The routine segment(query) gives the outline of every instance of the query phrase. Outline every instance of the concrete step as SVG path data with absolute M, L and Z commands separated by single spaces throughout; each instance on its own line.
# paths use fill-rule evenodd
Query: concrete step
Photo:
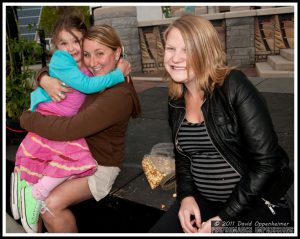
M 271 66 L 274 70 L 289 71 L 293 71 L 294 69 L 294 62 L 286 59 L 283 57 L 279 55 L 270 55 L 269 57 L 268 55 L 267 61 Z
M 290 61 L 294 61 L 294 49 L 290 48 L 288 49 L 280 49 L 280 55 L 286 59 Z
M 276 70 L 271 67 L 267 62 L 259 62 L 255 64 L 258 76 L 264 78 L 283 78 L 285 77 L 290 78 L 294 77 L 294 71 L 282 70 Z
M 163 81 L 163 77 L 161 76 L 150 76 L 144 75 L 146 76 L 132 76 L 132 80 L 137 81 L 156 81 L 161 82 Z

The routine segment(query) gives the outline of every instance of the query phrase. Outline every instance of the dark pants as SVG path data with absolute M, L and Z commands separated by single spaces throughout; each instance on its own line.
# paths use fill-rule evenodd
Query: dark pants
M 274 209 L 276 213 L 274 216 L 266 205 L 265 205 L 263 200 L 259 200 L 253 209 L 244 215 L 239 218 L 235 219 L 235 221 L 240 221 L 247 222 L 252 221 L 253 226 L 255 222 L 265 222 L 263 223 L 272 222 L 279 222 L 290 223 L 287 225 L 292 226 L 291 222 L 291 218 L 290 211 L 287 204 L 285 200 L 281 200 L 278 204 L 281 207 L 275 207 Z M 149 231 L 151 233 L 183 233 L 183 231 L 179 220 L 178 213 L 180 208 L 180 204 L 177 200 L 170 208 L 157 222 Z M 218 213 L 225 205 L 221 203 L 210 202 L 199 195 L 195 198 L 200 209 L 202 222 L 206 221 L 211 218 L 218 215 Z

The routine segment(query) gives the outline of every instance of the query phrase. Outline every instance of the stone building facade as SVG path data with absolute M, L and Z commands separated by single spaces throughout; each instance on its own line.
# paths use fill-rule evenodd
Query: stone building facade
M 265 61 L 268 55 L 273 54 L 279 54 L 279 49 L 290 48 L 294 48 L 294 6 L 280 7 L 262 6 L 258 7 L 236 6 L 232 7 L 220 6 L 198 6 L 188 9 L 189 13 L 192 9 L 192 14 L 201 15 L 212 22 L 219 34 L 222 43 L 227 54 L 227 64 L 243 67 L 246 66 L 252 66 L 259 61 Z M 182 15 L 187 13 L 187 8 L 178 6 L 171 8 L 171 18 L 165 18 L 147 21 L 137 21 L 136 7 L 125 7 L 106 7 L 94 9 L 94 25 L 106 23 L 113 26 L 119 33 L 125 47 L 129 59 L 133 66 L 133 72 L 154 73 L 164 70 L 163 63 L 164 45 L 163 32 L 171 22 Z M 149 15 L 151 12 L 151 7 L 149 7 Z

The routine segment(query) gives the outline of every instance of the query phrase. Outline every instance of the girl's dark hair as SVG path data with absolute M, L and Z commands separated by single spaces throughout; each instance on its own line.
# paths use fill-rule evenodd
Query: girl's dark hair
M 87 31 L 87 27 L 84 21 L 84 18 L 77 15 L 71 14 L 66 14 L 68 15 L 63 15 L 59 18 L 54 27 L 52 33 L 52 37 L 54 45 L 56 45 L 57 39 L 58 36 L 61 31 L 64 30 L 68 32 L 75 37 L 75 39 L 79 40 L 72 31 L 72 30 L 76 30 L 81 32 L 83 36 L 85 35 Z

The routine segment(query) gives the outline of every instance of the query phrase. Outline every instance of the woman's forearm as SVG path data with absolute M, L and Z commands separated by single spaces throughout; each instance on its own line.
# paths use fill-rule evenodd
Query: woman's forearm
M 37 112 L 26 111 L 21 115 L 20 120 L 21 127 L 27 130 L 27 131 L 35 133 L 41 136 L 51 140 L 62 141 L 72 140 L 80 138 L 84 136 L 80 129 L 79 131 L 69 129 L 68 126 L 70 118 L 66 117 L 52 116 L 45 116 Z
M 41 86 L 40 83 L 40 82 L 43 76 L 44 77 L 45 75 L 49 75 L 49 69 L 47 65 L 46 67 L 44 67 L 38 71 L 35 78 L 35 82 L 37 86 Z

